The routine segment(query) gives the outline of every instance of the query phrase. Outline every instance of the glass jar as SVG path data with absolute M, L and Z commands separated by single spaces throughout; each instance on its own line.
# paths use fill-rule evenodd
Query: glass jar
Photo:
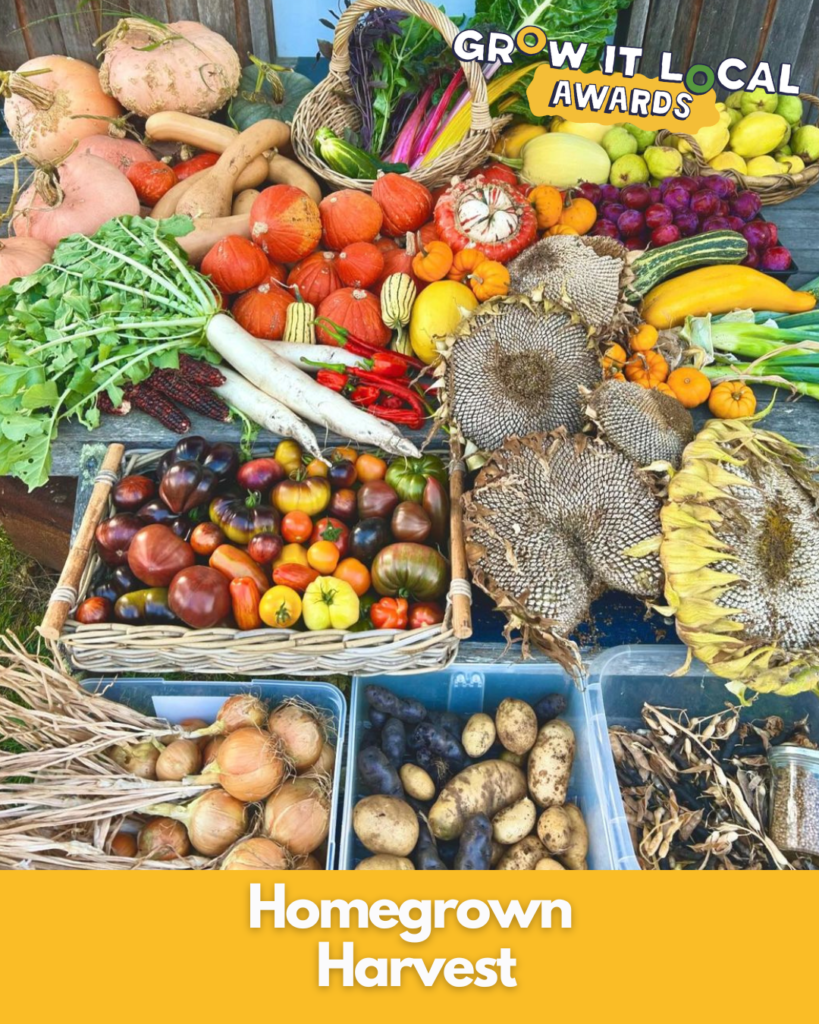
M 819 857 L 819 751 L 793 745 L 784 744 L 770 751 L 768 759 L 772 775 L 769 831 L 772 839 L 780 849 Z

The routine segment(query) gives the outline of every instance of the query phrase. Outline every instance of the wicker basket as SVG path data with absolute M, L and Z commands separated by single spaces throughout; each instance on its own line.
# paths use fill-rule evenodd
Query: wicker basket
M 819 162 L 809 165 L 802 171 L 795 174 L 786 174 L 763 177 L 745 175 L 732 169 L 718 170 L 711 167 L 704 158 L 696 138 L 686 134 L 662 131 L 657 134 L 656 145 L 667 144 L 670 139 L 675 137 L 683 140 L 691 146 L 692 152 L 684 155 L 684 173 L 694 176 L 720 175 L 733 179 L 741 189 L 750 190 L 758 194 L 763 206 L 780 204 L 801 195 L 819 179 Z M 819 98 L 810 94 L 800 94 L 800 99 L 819 108 Z
M 297 109 L 292 126 L 292 145 L 300 162 L 336 189 L 350 188 L 370 192 L 374 184 L 372 180 L 352 179 L 333 171 L 317 155 L 314 148 L 315 132 L 322 127 L 328 127 L 341 136 L 346 129 L 358 130 L 361 116 L 353 104 L 348 72 L 350 67 L 349 40 L 357 21 L 370 10 L 381 8 L 393 9 L 417 16 L 436 28 L 450 47 L 459 30 L 445 14 L 424 0 L 355 0 L 337 22 L 328 76 L 306 96 Z M 462 176 L 484 161 L 501 129 L 510 119 L 491 119 L 486 84 L 479 62 L 474 61 L 461 64 L 472 96 L 471 127 L 464 139 L 431 162 L 407 173 L 431 189 L 450 183 L 453 177 Z
M 122 466 L 122 475 L 153 470 L 164 452 L 134 450 L 123 460 L 123 445 L 111 445 L 100 471 L 71 552 L 39 632 L 79 670 L 95 673 L 147 673 L 183 671 L 188 674 L 232 674 L 262 676 L 285 673 L 297 676 L 336 673 L 346 674 L 419 673 L 443 669 L 456 657 L 460 640 L 471 636 L 471 591 L 467 576 L 460 511 L 464 467 L 455 462 L 450 475 L 452 505 L 451 528 L 452 578 L 444 623 L 414 630 L 376 630 L 358 633 L 336 630 L 305 632 L 264 628 L 245 632 L 229 628 L 193 630 L 183 626 L 136 626 L 113 623 L 85 626 L 70 618 L 70 612 L 88 593 L 102 563 L 95 551 L 94 534 L 98 523 L 113 512 L 109 494 Z

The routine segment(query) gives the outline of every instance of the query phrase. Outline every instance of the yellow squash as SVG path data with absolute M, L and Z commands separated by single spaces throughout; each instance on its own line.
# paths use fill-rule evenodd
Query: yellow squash
M 659 330 L 680 326 L 688 316 L 716 315 L 740 309 L 761 310 L 786 313 L 808 312 L 817 304 L 815 296 L 807 292 L 794 291 L 775 279 L 750 267 L 738 266 L 713 266 L 692 271 L 658 285 L 646 295 L 641 309 L 643 320 Z
M 413 307 L 410 323 L 410 341 L 415 355 L 426 364 L 437 362 L 439 355 L 437 344 L 455 331 L 464 315 L 476 308 L 480 304 L 470 288 L 456 281 L 440 281 L 429 285 L 419 294 Z

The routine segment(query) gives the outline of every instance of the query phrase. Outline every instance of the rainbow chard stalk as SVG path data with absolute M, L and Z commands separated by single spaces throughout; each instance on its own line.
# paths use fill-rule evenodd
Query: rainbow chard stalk
M 384 159 L 391 163 L 409 163 L 414 143 L 437 85 L 437 80 L 426 88 L 419 99 L 418 104 L 401 131 L 390 155 Z
M 465 80 L 463 69 L 459 69 L 445 90 L 414 142 L 410 156 L 412 169 L 420 165 L 427 151 L 436 135 L 448 108 L 456 92 L 463 84 Z

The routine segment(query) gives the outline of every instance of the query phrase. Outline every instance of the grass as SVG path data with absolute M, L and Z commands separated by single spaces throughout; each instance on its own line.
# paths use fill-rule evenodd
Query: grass
M 37 562 L 16 550 L 4 530 L 0 529 L 0 632 L 13 632 L 31 652 L 36 652 L 40 647 L 40 641 L 35 629 L 41 620 L 46 608 L 49 596 L 57 581 L 57 574 L 40 566 Z

